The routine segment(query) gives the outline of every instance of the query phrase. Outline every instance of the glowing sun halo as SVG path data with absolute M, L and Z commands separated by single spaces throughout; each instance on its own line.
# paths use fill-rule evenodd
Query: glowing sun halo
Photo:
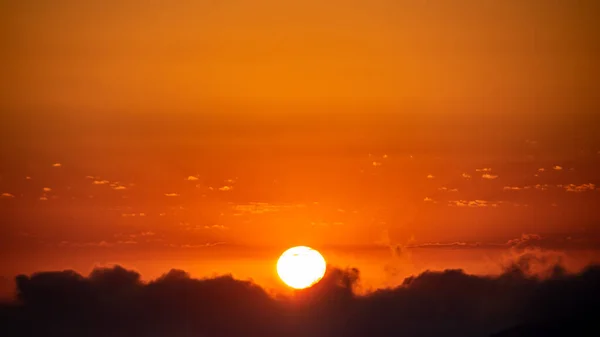
M 316 283 L 324 276 L 326 269 L 326 262 L 322 255 L 317 251 L 309 247 L 303 246 L 298 246 L 286 250 L 280 257 L 277 263 L 277 272 L 282 281 L 289 286 L 296 289 L 303 289 L 311 286 Z

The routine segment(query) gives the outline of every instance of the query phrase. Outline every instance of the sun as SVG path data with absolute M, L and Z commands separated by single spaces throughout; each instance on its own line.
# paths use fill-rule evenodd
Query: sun
M 317 251 L 309 247 L 303 246 L 298 246 L 286 250 L 280 257 L 277 263 L 277 272 L 282 281 L 289 286 L 296 289 L 302 289 L 307 288 L 315 284 L 324 276 L 326 269 L 326 262 L 322 255 Z

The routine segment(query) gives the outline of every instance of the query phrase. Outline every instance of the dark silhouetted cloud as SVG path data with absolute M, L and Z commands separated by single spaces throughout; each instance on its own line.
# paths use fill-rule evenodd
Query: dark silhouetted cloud
M 508 265 L 504 273 L 494 277 L 469 275 L 460 270 L 430 271 L 406 279 L 401 286 L 358 295 L 355 290 L 360 287 L 360 272 L 355 269 L 342 270 L 330 267 L 324 279 L 311 288 L 298 291 L 290 296 L 274 296 L 250 281 L 242 281 L 226 275 L 207 279 L 194 279 L 182 270 L 172 270 L 155 280 L 143 283 L 139 274 L 121 267 L 97 268 L 87 278 L 73 271 L 43 272 L 16 277 L 17 301 L 0 306 L 2 336 L 304 336 L 491 336 L 525 336 L 582 335 L 591 328 L 598 328 L 593 324 L 600 313 L 597 304 L 600 299 L 600 266 L 591 266 L 577 274 L 568 274 L 558 265 L 554 266 L 546 279 L 526 275 L 527 258 L 521 258 L 518 262 Z

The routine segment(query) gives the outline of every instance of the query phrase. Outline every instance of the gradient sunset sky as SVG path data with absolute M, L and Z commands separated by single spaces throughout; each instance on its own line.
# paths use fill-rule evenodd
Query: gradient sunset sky
M 265 0 L 193 1 L 8 0 L 0 2 L 2 85 L 0 140 L 0 273 L 2 292 L 10 290 L 13 275 L 44 269 L 72 268 L 86 273 L 95 265 L 120 263 L 140 271 L 143 277 L 154 277 L 175 266 L 199 276 L 230 272 L 270 287 L 279 287 L 273 266 L 280 253 L 292 245 L 308 245 L 320 250 L 331 264 L 360 267 L 366 287 L 393 286 L 409 275 L 428 269 L 463 268 L 473 273 L 498 273 L 506 262 L 523 253 L 536 254 L 541 264 L 559 260 L 574 270 L 600 258 L 600 125 L 599 110 L 600 6 L 597 1 L 375 0 L 285 1 Z

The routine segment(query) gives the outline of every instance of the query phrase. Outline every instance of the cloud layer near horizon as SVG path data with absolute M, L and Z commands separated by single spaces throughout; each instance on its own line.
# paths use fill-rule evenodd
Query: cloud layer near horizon
M 143 283 L 138 273 L 118 266 L 111 268 L 97 268 L 87 278 L 73 271 L 41 272 L 29 276 L 21 275 L 16 278 L 18 301 L 0 306 L 4 336 L 272 336 L 486 336 L 499 332 L 501 336 L 572 334 L 583 335 L 598 313 L 600 266 L 591 266 L 577 274 L 568 274 L 559 266 L 555 266 L 550 277 L 543 279 L 527 276 L 524 266 L 516 264 L 497 277 L 470 276 L 460 270 L 428 272 L 408 278 L 397 288 L 381 290 L 364 295 L 356 295 L 353 289 L 360 285 L 359 270 L 330 268 L 322 281 L 310 289 L 296 292 L 293 296 L 271 295 L 250 281 L 240 281 L 226 275 L 207 279 L 193 279 L 184 271 L 172 270 L 155 280 Z

